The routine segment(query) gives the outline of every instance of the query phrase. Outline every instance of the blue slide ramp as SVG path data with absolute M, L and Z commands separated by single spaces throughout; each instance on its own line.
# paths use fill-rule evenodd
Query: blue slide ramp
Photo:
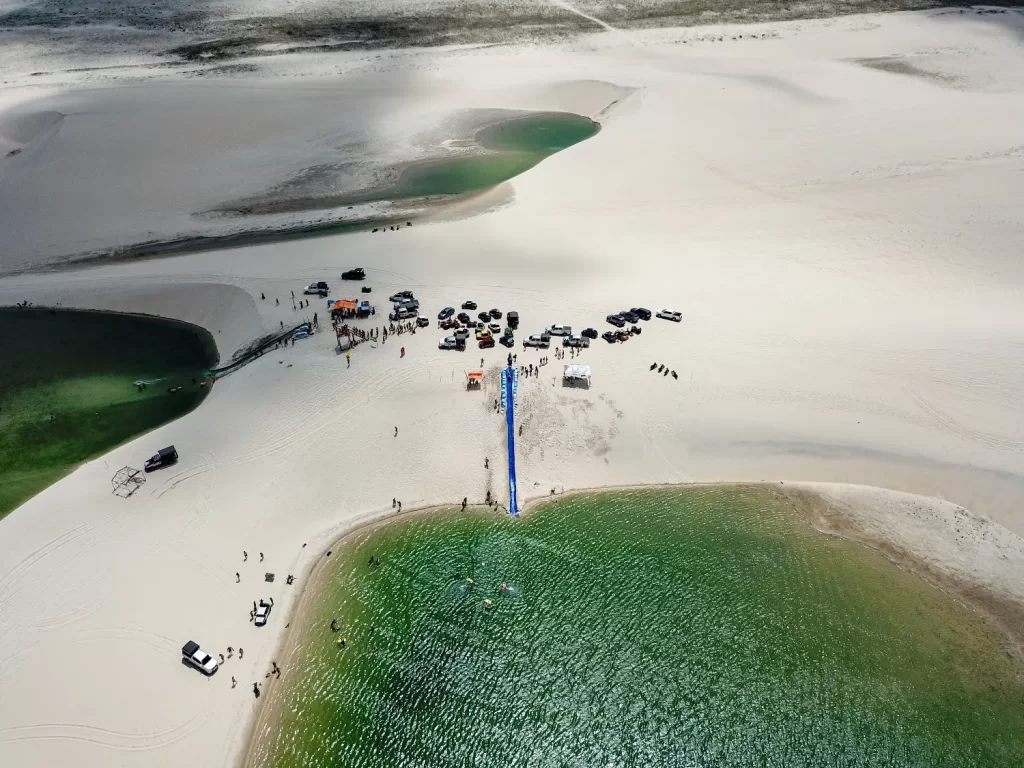
M 506 418 L 509 479 L 509 510 L 512 515 L 519 516 L 517 497 L 516 470 L 515 461 L 515 434 L 514 413 L 515 395 L 518 389 L 518 371 L 510 365 L 503 370 L 502 391 L 503 402 Z

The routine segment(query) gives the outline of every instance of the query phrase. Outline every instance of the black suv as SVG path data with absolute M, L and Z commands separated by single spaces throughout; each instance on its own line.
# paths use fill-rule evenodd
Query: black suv
M 652 315 L 651 311 L 645 308 L 640 307 L 634 308 L 631 311 L 638 316 L 641 320 L 647 321 L 651 319 Z
M 634 312 L 630 311 L 623 311 L 618 314 L 629 323 L 635 323 L 639 321 L 639 315 Z
M 462 304 L 461 308 L 465 310 L 477 310 L 477 304 L 471 300 L 467 300 Z
M 363 268 L 356 268 L 354 269 L 345 271 L 341 275 L 341 280 L 363 280 L 366 276 Z

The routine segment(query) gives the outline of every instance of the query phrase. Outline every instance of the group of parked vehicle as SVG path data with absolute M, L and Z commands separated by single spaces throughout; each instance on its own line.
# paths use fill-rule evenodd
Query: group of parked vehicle
M 389 299 L 393 304 L 392 312 L 389 313 L 389 320 L 394 321 L 406 320 L 416 318 L 416 322 L 419 327 L 426 327 L 430 324 L 428 318 L 419 316 L 420 303 L 415 297 L 412 291 L 408 290 L 403 290 L 391 295 Z
M 499 308 L 493 308 L 488 311 L 480 311 L 474 320 L 467 312 L 477 310 L 477 303 L 468 299 L 461 304 L 462 311 L 457 314 L 455 308 L 450 306 L 443 308 L 438 315 L 439 324 L 442 329 L 455 331 L 452 335 L 446 337 L 439 342 L 439 349 L 464 350 L 470 333 L 473 332 L 479 349 L 493 348 L 497 342 L 510 349 L 514 343 L 514 331 L 518 328 L 519 320 L 518 311 L 509 311 L 505 316 Z M 504 327 L 498 322 L 504 315 L 506 323 Z

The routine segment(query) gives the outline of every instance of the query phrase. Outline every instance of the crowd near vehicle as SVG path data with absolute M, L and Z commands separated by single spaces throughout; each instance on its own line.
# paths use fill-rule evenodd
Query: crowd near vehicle
M 667 309 L 663 309 L 657 313 L 657 317 L 660 318 L 676 322 L 681 322 L 681 318 L 682 316 L 680 312 Z
M 622 327 L 626 324 L 626 320 L 622 316 L 618 314 L 612 314 L 606 317 L 606 321 L 611 324 L 617 327 Z
M 144 471 L 148 473 L 157 469 L 175 464 L 178 460 L 178 455 L 174 445 L 160 449 L 150 458 L 145 461 L 144 467 Z
M 586 328 L 581 333 L 582 336 L 587 338 L 594 339 L 598 338 L 598 331 L 592 328 Z
M 257 627 L 265 626 L 267 622 L 273 605 L 272 601 L 268 602 L 261 599 L 257 607 L 254 617 L 254 622 Z
M 451 318 L 455 313 L 455 309 L 449 306 L 444 308 L 439 312 L 438 317 L 439 320 L 445 320 Z
M 363 280 L 366 276 L 365 272 L 363 268 L 355 268 L 341 273 L 341 280 Z
M 462 310 L 477 310 L 477 305 L 474 301 L 470 300 L 465 300 L 461 306 Z
M 567 336 L 572 334 L 572 328 L 569 326 L 556 324 L 546 327 L 546 333 L 550 335 L 554 335 Z
M 329 285 L 324 281 L 318 281 L 318 282 L 310 284 L 304 288 L 303 293 L 307 295 L 314 295 L 327 296 L 329 292 Z
M 540 335 L 530 335 L 523 343 L 524 347 L 548 348 L 550 344 L 550 339 Z
M 182 648 L 182 656 L 184 661 L 197 669 L 207 676 L 214 674 L 217 670 L 219 666 L 218 662 L 208 653 L 201 649 L 198 643 L 189 640 Z

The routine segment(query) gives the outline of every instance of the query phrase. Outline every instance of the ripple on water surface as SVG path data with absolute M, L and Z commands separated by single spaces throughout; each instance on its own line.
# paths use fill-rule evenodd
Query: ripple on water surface
M 559 501 L 521 521 L 477 514 L 439 514 L 388 525 L 353 538 L 325 578 L 323 593 L 303 618 L 291 677 L 271 694 L 272 726 L 252 754 L 252 764 L 277 768 L 343 766 L 358 768 L 440 766 L 1018 766 L 1024 764 L 1024 697 L 999 635 L 960 605 L 866 549 L 812 532 L 790 502 L 763 488 L 694 488 L 610 494 Z

